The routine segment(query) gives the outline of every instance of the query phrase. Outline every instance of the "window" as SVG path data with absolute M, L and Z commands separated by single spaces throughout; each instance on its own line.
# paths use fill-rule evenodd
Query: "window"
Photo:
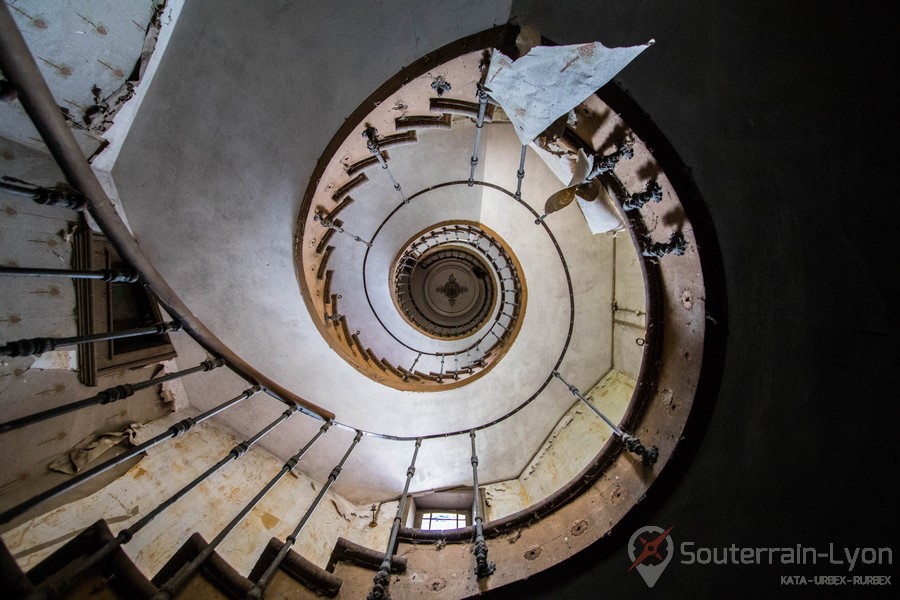
M 446 530 L 462 528 L 472 525 L 473 489 L 458 488 L 453 490 L 426 493 L 417 495 L 412 498 L 411 509 L 414 513 L 411 524 L 416 528 L 427 530 Z M 484 503 L 481 489 L 479 495 L 479 511 L 484 515 Z
M 143 327 L 163 320 L 156 302 L 141 284 L 106 283 L 96 280 L 75 280 L 78 335 L 84 335 Z M 107 374 L 148 365 L 173 358 L 176 354 L 167 334 L 134 337 L 79 345 L 77 349 L 80 382 L 89 386 L 98 385 L 97 379 Z M 74 239 L 73 264 L 74 269 L 95 270 L 110 268 L 122 268 L 127 266 L 106 238 L 83 224 Z
M 463 528 L 470 524 L 470 511 L 453 510 L 455 511 L 427 512 L 422 512 L 419 528 L 427 530 L 439 530 Z

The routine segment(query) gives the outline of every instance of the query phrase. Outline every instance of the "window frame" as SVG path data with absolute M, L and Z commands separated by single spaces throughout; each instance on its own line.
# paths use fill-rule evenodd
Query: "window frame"
M 76 349 L 80 382 L 87 386 L 98 386 L 98 377 L 165 361 L 177 356 L 168 334 L 160 334 L 152 337 L 157 343 L 127 351 L 117 350 L 115 340 L 79 344 Z M 110 283 L 97 280 L 75 279 L 77 327 L 78 336 L 114 331 L 113 323 L 116 317 L 112 300 L 112 285 L 134 285 L 134 293 L 145 295 L 152 317 L 157 323 L 162 321 L 162 314 L 154 297 L 139 283 Z M 73 237 L 73 268 L 79 270 L 96 270 L 112 268 L 123 262 L 112 244 L 103 234 L 93 231 L 83 220 L 80 227 Z

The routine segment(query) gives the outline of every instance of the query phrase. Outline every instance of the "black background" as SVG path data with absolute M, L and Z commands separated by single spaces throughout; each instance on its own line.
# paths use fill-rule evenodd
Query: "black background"
M 616 78 L 661 129 L 692 173 L 717 232 L 728 302 L 727 341 L 718 393 L 699 413 L 700 435 L 692 435 L 693 449 L 613 536 L 551 570 L 488 595 L 495 598 L 578 598 L 657 597 L 662 598 L 885 597 L 900 586 L 900 579 L 888 588 L 791 588 L 780 585 L 780 575 L 847 574 L 845 566 L 684 566 L 673 560 L 652 591 L 628 568 L 627 541 L 636 528 L 645 524 L 674 528 L 673 540 L 709 547 L 780 547 L 784 546 L 891 547 L 897 553 L 897 409 L 895 279 L 897 156 L 896 43 L 899 20 L 893 3 L 780 2 L 771 0 L 601 1 L 515 0 L 512 11 L 520 24 L 536 24 L 546 37 L 560 43 L 602 42 L 609 47 L 657 41 Z M 851 575 L 891 575 L 893 566 L 857 566 Z

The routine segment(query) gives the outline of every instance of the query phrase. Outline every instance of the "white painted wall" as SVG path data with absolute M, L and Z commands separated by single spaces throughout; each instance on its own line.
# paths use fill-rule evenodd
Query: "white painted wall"
M 644 349 L 636 340 L 645 338 L 646 332 L 646 308 L 645 287 L 639 262 L 640 258 L 627 232 L 620 232 L 615 239 L 615 301 L 618 308 L 613 315 L 613 367 L 634 379 L 638 378 Z
M 488 520 L 494 520 L 526 508 L 542 500 L 568 483 L 596 456 L 611 435 L 611 431 L 605 423 L 580 401 L 576 401 L 558 423 L 548 438 L 523 472 L 519 478 L 485 486 L 486 514 Z M 631 399 L 635 386 L 635 381 L 625 374 L 612 369 L 585 397 L 615 423 L 620 421 Z

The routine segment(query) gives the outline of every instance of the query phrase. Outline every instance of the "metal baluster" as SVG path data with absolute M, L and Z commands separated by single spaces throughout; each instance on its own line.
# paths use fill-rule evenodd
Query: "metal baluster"
M 369 248 L 373 247 L 371 243 L 364 240 L 359 236 L 346 231 L 343 227 L 336 225 L 333 220 L 330 219 L 319 213 L 314 214 L 314 221 L 319 223 L 325 228 L 334 230 L 339 233 L 352 237 L 354 240 L 363 244 Z
M 0 348 L 0 356 L 7 356 L 14 357 L 36 355 L 53 350 L 57 348 L 91 342 L 103 341 L 148 335 L 157 335 L 181 330 L 182 326 L 179 322 L 172 321 L 167 323 L 160 323 L 150 326 L 115 332 L 100 333 L 82 336 L 59 338 L 32 338 L 9 342 Z
M 367 595 L 367 600 L 391 600 L 388 591 L 391 560 L 394 553 L 398 535 L 408 498 L 408 492 L 411 481 L 415 473 L 415 466 L 418 452 L 421 445 L 422 439 L 418 438 L 415 443 L 414 453 L 406 475 L 406 480 L 392 528 L 384 558 L 374 579 L 374 585 L 372 591 Z
M 656 446 L 645 447 L 638 438 L 622 430 L 618 427 L 598 409 L 590 403 L 574 385 L 570 384 L 562 377 L 558 371 L 553 371 L 553 375 L 568 387 L 569 391 L 586 405 L 606 423 L 612 430 L 625 444 L 629 451 L 641 457 L 644 466 L 652 466 L 658 459 L 659 452 Z
M 517 186 L 516 190 L 515 195 L 516 200 L 521 200 L 521 190 L 524 177 L 525 173 L 524 169 L 525 163 L 527 146 L 523 145 L 521 149 L 519 168 L 517 172 Z
M 49 269 L 9 267 L 0 267 L 0 276 L 37 277 L 63 277 L 73 279 L 88 279 L 114 283 L 134 283 L 138 281 L 139 277 L 137 273 L 130 269 L 102 269 L 97 271 L 83 270 Z
M 476 125 L 476 133 L 473 154 L 470 160 L 470 175 L 468 181 L 468 186 L 473 186 L 475 172 L 478 162 L 478 156 L 481 134 L 484 123 L 484 117 L 488 100 L 488 96 L 483 84 L 479 83 L 477 86 L 477 94 L 479 101 L 479 110 Z
M 488 550 L 483 532 L 483 518 L 481 514 L 479 498 L 478 469 L 478 459 L 476 451 L 475 439 L 476 435 L 474 429 L 470 431 L 472 456 L 471 457 L 471 462 L 473 470 L 473 496 L 472 515 L 475 526 L 476 532 L 474 551 L 476 562 L 475 572 L 478 579 L 487 577 L 494 573 L 496 567 L 494 563 L 488 562 Z
M 7 510 L 0 515 L 0 525 L 5 524 L 46 501 L 56 497 L 69 490 L 121 464 L 168 439 L 179 437 L 197 425 L 238 403 L 251 397 L 261 390 L 260 386 L 254 386 L 236 397 L 195 417 L 190 417 L 178 422 L 164 432 L 145 442 L 103 463 L 76 475 L 62 483 L 31 498 L 22 503 Z
M 662 199 L 662 190 L 656 180 L 651 180 L 646 184 L 645 191 L 630 195 L 630 198 L 621 203 L 623 210 L 628 211 L 639 209 L 649 202 L 659 203 Z
M 339 462 L 332 470 L 327 480 L 293 531 L 287 538 L 276 556 L 245 598 L 257 600 L 262 598 L 263 591 L 296 541 L 296 539 L 327 492 L 339 476 L 347 459 L 362 437 L 362 432 L 358 430 L 353 441 Z
M 165 501 L 129 527 L 120 531 L 116 537 L 81 562 L 72 563 L 39 586 L 27 600 L 34 600 L 57 597 L 65 593 L 70 585 L 82 574 L 98 564 L 118 548 L 131 540 L 133 536 L 163 512 L 231 461 L 239 459 L 261 439 L 277 426 L 299 411 L 299 406 L 295 405 L 285 411 L 276 419 L 252 437 L 236 445 L 228 454 Z
M 633 158 L 633 140 L 626 140 L 617 144 L 616 150 L 609 154 L 601 157 L 594 155 L 595 162 L 591 171 L 585 180 L 590 180 L 602 174 L 612 171 L 617 163 L 623 158 L 628 159 Z
M 377 137 L 379 132 L 373 127 L 368 127 L 361 133 L 367 140 L 367 147 L 371 154 L 377 159 L 383 170 L 387 173 L 395 189 L 401 197 L 403 204 L 408 204 L 409 200 L 403 193 L 400 185 L 394 177 L 382 155 L 379 147 L 379 143 Z
M 419 352 L 417 356 L 413 362 L 409 370 L 412 373 L 417 363 L 421 357 L 423 352 Z
M 224 539 L 268 493 L 288 472 L 292 471 L 299 461 L 308 450 L 328 429 L 330 423 L 326 422 L 316 435 L 285 463 L 281 469 L 207 546 L 190 562 L 182 567 L 166 582 L 162 586 L 152 600 L 171 600 L 192 575 L 209 557 Z
M 132 384 L 123 384 L 106 389 L 91 397 L 75 402 L 9 421 L 0 424 L 0 434 L 9 431 L 90 406 L 108 404 L 132 396 L 135 392 L 200 371 L 209 371 L 223 365 L 223 361 L 211 357 L 195 367 Z
M 668 242 L 654 242 L 647 235 L 642 242 L 642 256 L 650 258 L 661 258 L 669 254 L 680 256 L 684 254 L 687 248 L 687 242 L 681 231 L 676 231 L 672 233 Z
M 344 315 L 337 313 L 333 313 L 324 316 L 324 320 L 328 322 L 332 322 L 336 326 Z
M 86 198 L 79 192 L 68 187 L 60 186 L 49 188 L 37 186 L 9 177 L 3 177 L 0 181 L 0 189 L 10 193 L 28 197 L 35 202 L 42 205 L 66 208 L 79 211 L 83 210 L 86 205 Z M 17 185 L 14 181 L 25 185 Z

